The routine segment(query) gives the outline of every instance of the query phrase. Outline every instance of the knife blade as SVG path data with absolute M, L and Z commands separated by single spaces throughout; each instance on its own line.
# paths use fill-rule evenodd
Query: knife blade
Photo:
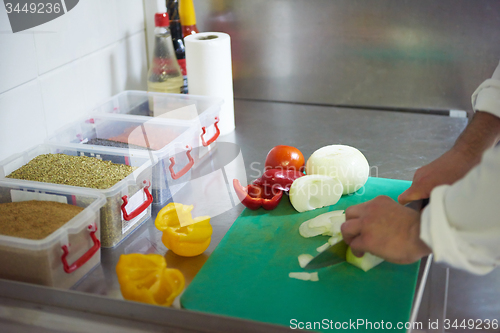
M 332 245 L 314 257 L 304 268 L 305 270 L 316 269 L 321 268 L 338 264 L 346 261 L 346 255 L 348 246 L 342 239 L 340 241 Z M 412 201 L 404 206 L 410 208 L 420 212 L 429 202 L 429 198 Z
M 312 259 L 312 260 L 303 268 L 307 270 L 311 269 L 315 269 L 324 267 L 338 264 L 346 261 L 346 255 L 348 246 L 342 239 L 340 241 L 332 245 Z

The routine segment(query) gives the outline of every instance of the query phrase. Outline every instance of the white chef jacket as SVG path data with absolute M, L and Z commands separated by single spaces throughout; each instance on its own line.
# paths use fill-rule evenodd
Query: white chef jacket
M 433 251 L 435 261 L 447 263 L 451 266 L 477 274 L 487 274 L 500 264 L 500 145 L 488 150 L 483 154 L 480 164 L 473 168 L 465 177 L 451 185 L 442 185 L 433 189 L 430 196 L 430 202 L 421 215 L 421 224 L 420 237 Z M 500 63 L 492 77 L 481 84 L 472 96 L 472 103 L 473 109 L 490 113 L 500 118 Z

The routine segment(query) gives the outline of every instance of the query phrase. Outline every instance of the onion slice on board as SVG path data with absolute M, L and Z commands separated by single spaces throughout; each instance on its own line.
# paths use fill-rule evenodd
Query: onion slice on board
M 320 253 L 324 251 L 329 247 L 331 246 L 330 243 L 326 242 L 328 243 L 326 243 L 321 246 L 317 248 L 317 252 L 321 252 Z
M 313 256 L 309 254 L 302 254 L 298 256 L 298 259 L 300 267 L 303 268 L 313 259 Z
M 340 227 L 343 222 L 345 222 L 345 215 L 343 210 L 338 210 L 329 212 L 319 215 L 312 219 L 306 221 L 301 224 L 299 228 L 299 232 L 301 236 L 306 238 L 318 236 L 319 235 L 332 236 L 336 235 L 340 233 Z
M 319 281 L 318 273 L 316 272 L 311 273 L 305 272 L 292 272 L 288 274 L 290 278 L 293 278 L 306 281 Z
M 366 272 L 379 264 L 384 261 L 383 259 L 367 252 L 361 257 L 356 257 L 352 252 L 351 248 L 349 246 L 346 255 L 346 261 L 351 264 L 361 269 Z

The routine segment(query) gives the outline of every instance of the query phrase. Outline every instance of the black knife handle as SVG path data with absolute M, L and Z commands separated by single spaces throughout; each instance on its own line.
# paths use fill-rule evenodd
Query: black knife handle
M 413 201 L 404 206 L 415 210 L 419 212 L 422 211 L 429 202 L 429 198 L 424 198 L 426 199 L 421 199 Z

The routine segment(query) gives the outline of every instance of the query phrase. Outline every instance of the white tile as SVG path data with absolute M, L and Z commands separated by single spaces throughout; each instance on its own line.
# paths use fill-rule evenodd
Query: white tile
M 47 136 L 40 89 L 36 80 L 17 87 L 0 95 L 0 161 L 14 154 L 25 150 L 37 144 L 43 143 Z
M 117 7 L 123 1 L 117 0 L 108 0 L 104 1 L 100 0 L 87 0 L 85 9 L 86 9 L 85 21 L 86 28 L 82 32 L 90 34 L 88 41 L 89 40 L 98 40 L 98 48 L 92 50 L 92 52 L 109 45 L 117 41 L 123 37 L 118 34 L 119 29 L 118 14 Z M 119 18 L 122 20 L 127 20 L 127 18 Z M 83 54 L 89 54 L 90 52 L 86 52 Z
M 37 77 L 37 70 L 35 48 L 33 36 L 31 33 L 18 33 L 14 34 L 11 29 L 5 6 L 0 5 L 0 93 L 8 90 Z
M 85 110 L 91 110 L 108 98 L 124 90 L 146 90 L 147 61 L 146 56 L 145 36 L 144 31 L 141 31 L 112 45 L 83 58 L 75 64 L 78 68 L 83 85 Z
M 117 3 L 117 8 L 116 15 L 117 13 L 118 31 L 118 35 L 122 38 L 132 35 L 140 31 L 145 29 L 144 5 L 142 0 L 122 0 Z M 153 20 L 153 17 L 150 19 Z
M 41 76 L 39 78 L 40 85 L 43 98 L 43 105 L 48 135 L 52 135 L 54 131 L 68 123 L 79 118 L 85 113 L 84 98 L 84 83 L 81 74 L 76 63 L 71 63 Z
M 145 0 L 144 5 L 144 10 L 147 41 L 147 49 L 148 59 L 150 63 L 151 61 L 154 48 L 154 28 L 155 30 L 154 17 L 155 14 L 158 10 L 158 5 L 155 1 Z
M 76 20 L 73 19 L 78 16 L 81 11 L 78 4 L 73 10 L 68 13 L 42 25 L 30 29 L 30 31 L 35 31 L 34 36 L 37 57 L 38 69 L 40 75 L 70 62 L 79 57 L 79 50 L 78 41 L 79 37 L 76 33 Z
M 116 63 L 120 60 L 116 59 L 124 55 L 118 54 L 119 49 L 118 42 L 83 58 L 76 63 L 83 87 L 84 106 L 86 111 L 92 110 L 100 102 L 120 92 L 121 90 L 121 74 L 116 71 Z
M 45 33 L 35 33 L 34 37 L 38 59 L 39 74 L 43 74 L 49 71 L 96 51 L 119 40 L 116 10 L 116 4 L 115 0 L 108 1 L 92 0 L 80 1 L 73 9 L 62 16 L 54 20 L 29 30 L 38 32 L 42 31 Z
M 122 62 L 117 65 L 121 66 L 117 70 L 123 74 L 123 80 L 124 84 L 122 90 L 147 90 L 147 73 L 148 67 L 147 63 L 146 40 L 145 31 L 142 31 L 120 41 L 120 52 L 123 56 L 121 58 Z

